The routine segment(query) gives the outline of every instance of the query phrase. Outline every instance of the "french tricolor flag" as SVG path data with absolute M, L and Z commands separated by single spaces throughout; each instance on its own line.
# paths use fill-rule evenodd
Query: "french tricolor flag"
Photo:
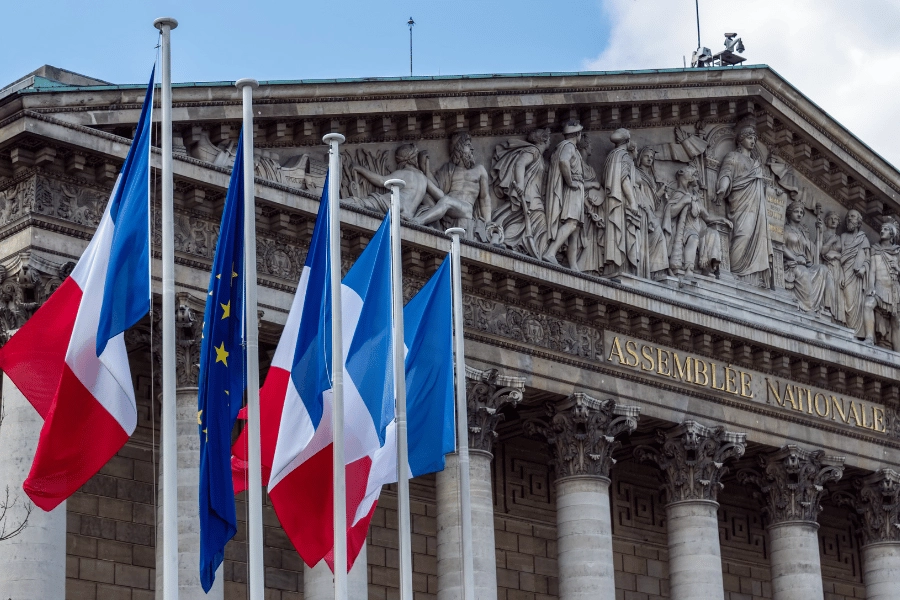
M 149 152 L 153 78 L 151 74 L 136 134 L 98 228 L 72 273 L 21 329 L 0 350 L 0 367 L 44 419 L 32 467 L 22 487 L 34 503 L 45 511 L 52 510 L 83 485 L 125 444 L 137 425 L 137 409 L 123 332 L 146 315 L 150 307 L 149 216 Z

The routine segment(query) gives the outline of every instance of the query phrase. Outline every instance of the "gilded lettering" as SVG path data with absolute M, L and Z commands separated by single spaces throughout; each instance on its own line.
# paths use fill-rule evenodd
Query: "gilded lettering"
M 886 432 L 885 417 L 885 413 L 883 409 L 873 406 L 873 430 L 877 432 L 884 433 Z
M 725 392 L 737 395 L 738 394 L 737 379 L 737 373 L 734 369 L 729 367 L 725 367 Z
M 814 401 L 814 405 L 816 413 L 819 417 L 826 418 L 829 416 L 831 408 L 830 404 L 827 397 L 823 394 L 819 392 L 815 394 Z M 820 397 L 824 404 L 824 413 L 820 408 Z
M 641 371 L 653 371 L 655 368 L 655 364 L 652 352 L 653 348 L 651 346 L 643 345 L 641 347 L 641 355 L 643 359 L 641 363 Z M 648 361 L 650 366 L 645 366 L 646 363 L 643 361 Z
M 635 341 L 627 340 L 625 345 L 625 349 L 626 353 L 634 359 L 634 363 L 626 361 L 625 364 L 630 367 L 636 367 L 639 363 L 639 359 L 637 351 L 637 345 Z
M 669 365 L 670 352 L 661 348 L 657 347 L 657 373 L 666 376 L 670 376 Z
M 843 397 L 839 398 L 839 399 L 833 396 L 831 396 L 832 405 L 833 407 L 832 419 L 833 421 L 838 414 L 844 423 L 848 423 L 848 415 L 846 411 L 845 402 Z
M 611 361 L 612 357 L 615 356 L 618 358 L 619 364 L 627 364 L 623 354 L 618 336 L 616 336 L 613 341 L 610 353 L 606 361 Z
M 683 364 L 681 362 L 677 352 L 673 352 L 674 364 L 672 375 L 673 377 L 685 382 L 691 383 L 693 378 L 692 371 L 692 367 L 695 361 L 692 357 L 686 357 Z
M 856 426 L 862 426 L 862 421 L 856 406 L 856 403 L 851 400 L 850 403 L 848 418 L 848 425 L 850 416 L 855 420 Z
M 771 380 L 767 377 L 765 379 L 767 386 L 767 404 L 772 404 L 771 399 L 773 396 L 778 404 L 783 407 L 785 402 L 781 395 L 780 390 L 780 384 L 776 379 L 774 387 Z
M 694 383 L 701 386 L 705 387 L 709 385 L 708 367 L 706 362 L 700 360 L 694 359 L 695 369 L 695 374 Z M 700 377 L 702 373 L 703 379 L 701 384 Z
M 717 382 L 716 384 L 717 379 L 716 374 L 717 376 L 717 366 L 715 362 L 711 362 L 710 367 L 712 378 L 711 388 L 718 391 L 725 391 L 725 383 L 723 380 L 721 387 L 717 387 Z
M 740 381 L 741 385 L 740 396 L 746 398 L 753 398 L 753 393 L 749 386 L 752 382 L 752 377 L 750 373 L 740 371 Z
M 794 410 L 802 410 L 802 407 L 798 407 L 798 403 L 795 396 L 795 386 L 786 383 L 785 388 L 785 402 L 789 401 L 791 405 Z M 799 392 L 799 388 L 796 388 L 797 389 Z

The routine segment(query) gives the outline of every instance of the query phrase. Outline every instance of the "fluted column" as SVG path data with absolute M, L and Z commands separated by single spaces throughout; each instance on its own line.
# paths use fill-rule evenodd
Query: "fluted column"
M 613 463 L 612 452 L 620 445 L 615 436 L 636 430 L 639 407 L 617 405 L 614 399 L 598 400 L 582 393 L 575 393 L 560 403 L 548 403 L 546 417 L 529 419 L 523 424 L 526 435 L 543 437 L 550 445 L 557 495 L 557 554 L 560 600 L 615 599 L 615 589 L 609 485 L 609 472 Z
M 844 458 L 828 456 L 822 451 L 807 451 L 795 445 L 787 445 L 780 450 L 760 457 L 760 470 L 743 470 L 737 473 L 740 482 L 752 485 L 759 490 L 768 524 L 772 578 L 773 600 L 806 600 L 824 597 L 820 558 L 817 517 L 821 510 L 820 502 L 825 491 L 825 484 L 838 481 L 843 473 Z
M 223 567 L 218 568 L 215 582 L 209 593 L 205 595 L 200 582 L 199 566 L 200 558 L 200 525 L 199 520 L 200 440 L 198 430 L 198 386 L 200 347 L 204 301 L 180 292 L 176 297 L 176 407 L 178 512 L 178 566 L 179 600 L 221 600 L 224 596 Z M 161 553 L 157 552 L 157 599 L 162 597 L 162 584 Z M 157 514 L 159 520 L 157 530 L 157 548 L 161 550 L 163 529 L 161 521 L 164 512 L 160 509 Z M 161 463 L 158 493 L 161 507 L 163 490 L 162 464 Z
M 729 471 L 724 462 L 744 455 L 746 434 L 728 432 L 722 427 L 708 428 L 691 419 L 666 432 L 658 432 L 661 447 L 639 446 L 634 453 L 639 460 L 654 462 L 660 469 L 668 502 L 666 506 L 668 535 L 670 586 L 670 596 L 673 600 L 724 599 L 724 587 L 721 563 L 717 512 L 718 508 L 717 495 L 722 486 L 721 478 Z
M 334 575 L 323 559 L 314 567 L 310 568 L 304 564 L 303 571 L 303 600 L 334 600 Z M 368 596 L 367 546 L 364 544 L 348 575 L 348 596 L 351 600 L 358 599 L 366 600 Z
M 48 513 L 34 506 L 23 491 L 22 485 L 30 470 L 43 422 L 41 417 L 8 377 L 4 376 L 2 384 L 2 401 L 0 431 L 0 534 L 0 594 L 4 600 L 26 600 L 34 598 L 63 598 L 65 593 L 66 539 L 66 501 Z M 5 540 L 1 538 L 13 534 L 24 522 L 24 529 Z
M 859 532 L 862 543 L 863 582 L 866 588 L 866 599 L 871 600 L 895 600 L 900 594 L 900 474 L 890 469 L 881 469 L 875 473 L 855 480 L 856 493 L 835 493 L 834 498 L 839 504 L 849 506 L 855 510 Z
M 496 565 L 491 467 L 493 443 L 497 436 L 496 428 L 503 418 L 501 411 L 505 406 L 516 406 L 523 398 L 524 382 L 523 378 L 502 376 L 496 369 L 481 371 L 467 367 L 466 374 L 470 459 L 470 480 L 475 586 L 477 600 L 491 600 L 497 598 Z M 446 468 L 436 475 L 437 524 L 438 600 L 462 600 L 462 569 L 459 495 L 460 491 L 457 454 L 447 455 Z

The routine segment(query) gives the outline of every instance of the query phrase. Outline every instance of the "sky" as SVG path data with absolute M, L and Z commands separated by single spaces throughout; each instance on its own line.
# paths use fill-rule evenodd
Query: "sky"
M 5 52 L 0 65 L 0 87 L 46 63 L 115 83 L 137 83 L 145 81 L 156 52 L 157 32 L 151 25 L 156 16 L 174 16 L 180 24 L 173 34 L 173 81 L 230 81 L 244 77 L 271 80 L 409 75 L 409 33 L 406 21 L 413 16 L 414 75 L 422 75 L 670 68 L 682 67 L 697 45 L 694 0 L 382 0 L 333 0 L 326 2 L 271 0 L 153 0 L 91 0 L 87 2 L 44 0 L 40 2 L 19 1 L 7 7 L 4 35 Z M 891 163 L 900 166 L 900 124 L 900 39 L 894 31 L 900 19 L 900 3 L 895 0 L 756 0 L 745 2 L 699 0 L 702 44 L 715 52 L 722 48 L 724 31 L 738 32 L 746 47 L 747 64 L 767 64 Z

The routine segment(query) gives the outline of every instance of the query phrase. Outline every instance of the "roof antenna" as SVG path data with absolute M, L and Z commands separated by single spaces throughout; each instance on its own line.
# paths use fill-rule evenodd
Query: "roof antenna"
M 407 23 L 409 27 L 410 41 L 410 76 L 413 77 L 413 27 L 415 24 L 415 22 L 411 16 Z
M 735 66 L 745 61 L 747 59 L 737 54 L 746 51 L 741 38 L 737 37 L 738 33 L 725 33 L 725 50 L 713 55 L 710 49 L 702 46 L 700 34 L 699 0 L 695 0 L 697 31 L 697 38 L 698 42 L 697 47 L 692 56 L 692 68 L 699 68 L 715 66 Z

